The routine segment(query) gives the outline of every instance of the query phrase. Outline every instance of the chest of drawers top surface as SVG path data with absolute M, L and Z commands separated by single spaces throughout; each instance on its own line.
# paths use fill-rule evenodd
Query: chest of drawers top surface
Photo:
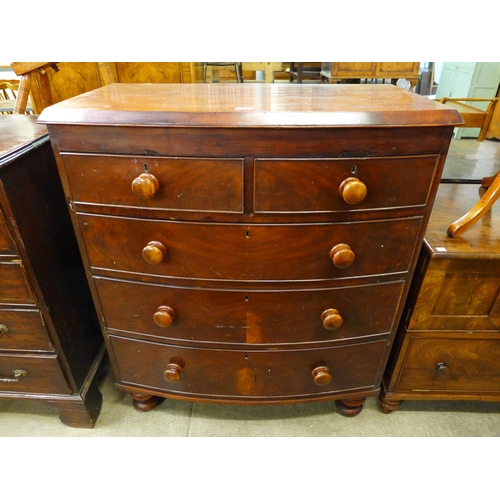
M 61 102 L 43 111 L 40 119 L 41 123 L 92 124 L 130 124 L 145 125 L 209 127 L 218 126 L 226 127 L 325 126 L 337 127 L 342 126 L 406 126 L 435 125 L 458 125 L 463 121 L 455 110 L 413 93 L 388 85 L 291 85 L 269 84 L 250 85 L 226 84 L 222 85 L 178 84 L 113 84 Z
M 43 125 L 37 123 L 37 117 L 33 115 L 0 115 L 0 165 L 7 163 L 10 156 L 16 153 L 16 151 L 23 150 L 32 143 L 46 136 L 48 141 L 47 128 Z

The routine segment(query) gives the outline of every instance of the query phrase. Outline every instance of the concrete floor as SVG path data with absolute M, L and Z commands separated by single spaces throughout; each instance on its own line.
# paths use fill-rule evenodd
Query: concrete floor
M 112 374 L 108 372 L 101 381 L 100 388 L 103 395 L 103 407 L 94 429 L 82 429 L 70 428 L 59 421 L 57 409 L 34 401 L 0 400 L 0 437 L 7 437 L 416 437 L 500 437 L 500 403 L 473 401 L 406 401 L 401 404 L 400 409 L 388 415 L 381 412 L 376 398 L 367 399 L 363 411 L 355 417 L 347 418 L 338 413 L 333 402 L 264 406 L 251 406 L 193 403 L 168 399 L 147 413 L 134 410 L 130 396 L 115 389 Z

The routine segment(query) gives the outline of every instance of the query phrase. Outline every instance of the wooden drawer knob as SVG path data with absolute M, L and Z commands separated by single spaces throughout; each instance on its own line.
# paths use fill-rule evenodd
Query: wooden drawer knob
M 7 326 L 3 324 L 0 324 L 0 335 L 3 334 L 7 334 L 8 332 L 9 331 Z
M 443 375 L 449 373 L 449 368 L 445 363 L 441 362 L 436 365 L 436 369 L 438 373 Z
M 329 384 L 331 381 L 331 376 L 327 367 L 325 366 L 322 366 L 315 368 L 312 372 L 313 379 L 315 384 L 319 386 L 323 386 Z
M 174 362 L 168 364 L 164 373 L 164 377 L 168 382 L 175 383 L 179 381 L 181 377 L 182 370 L 182 366 L 176 363 L 172 363 Z
M 334 265 L 339 268 L 345 268 L 350 266 L 354 262 L 355 258 L 355 254 L 351 249 L 349 245 L 342 243 L 333 247 L 330 252 L 330 256 L 332 260 Z
M 159 327 L 166 328 L 170 326 L 175 316 L 175 312 L 171 307 L 165 306 L 159 306 L 154 316 L 154 321 Z
M 322 313 L 321 318 L 324 328 L 331 330 L 335 330 L 339 328 L 343 323 L 343 319 L 339 313 L 337 309 L 327 309 Z
M 132 182 L 132 190 L 135 195 L 141 199 L 147 200 L 151 198 L 155 195 L 159 188 L 159 182 L 157 178 L 152 174 L 148 173 L 142 173 L 136 178 Z
M 355 177 L 351 177 L 344 180 L 339 187 L 339 191 L 345 202 L 349 204 L 357 204 L 363 201 L 367 194 L 367 189 L 365 184 Z
M 165 246 L 161 242 L 155 241 L 151 241 L 144 247 L 142 251 L 142 255 L 145 261 L 152 265 L 157 265 L 161 263 L 165 257 L 167 251 Z

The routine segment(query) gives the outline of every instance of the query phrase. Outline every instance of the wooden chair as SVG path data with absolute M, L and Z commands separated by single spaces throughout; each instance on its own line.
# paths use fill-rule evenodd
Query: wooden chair
M 464 99 L 444 97 L 439 101 L 458 110 L 464 120 L 463 127 L 479 127 L 480 131 L 477 140 L 481 142 L 485 139 L 497 104 L 499 99 L 495 98 L 488 99 L 484 98 L 474 98 Z M 477 222 L 483 215 L 489 211 L 492 206 L 500 196 L 500 177 L 498 173 L 490 177 L 483 178 L 481 183 L 483 187 L 488 188 L 485 193 L 474 207 L 462 217 L 451 224 L 447 230 L 447 234 L 451 237 L 456 237 L 461 235 Z M 464 103 L 467 102 L 489 102 L 487 109 L 483 110 Z
M 230 66 L 234 67 L 236 74 L 236 79 L 239 84 L 244 82 L 243 76 L 242 63 L 240 62 L 203 62 L 203 81 L 206 82 L 207 72 L 207 67 L 223 67 Z
M 55 62 L 26 62 L 19 62 L 10 64 L 16 75 L 21 77 L 18 93 L 13 113 L 16 114 L 22 114 L 26 112 L 28 100 L 31 91 L 34 112 L 38 114 L 45 108 L 52 105 L 52 96 L 47 71 L 49 67 L 56 71 L 60 70 Z

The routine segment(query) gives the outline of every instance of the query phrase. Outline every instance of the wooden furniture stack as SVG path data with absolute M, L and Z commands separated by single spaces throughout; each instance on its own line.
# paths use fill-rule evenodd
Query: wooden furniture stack
M 469 184 L 442 184 L 438 192 L 402 321 L 384 380 L 380 401 L 382 410 L 387 413 L 397 409 L 403 400 L 471 400 L 500 401 L 500 244 L 498 240 L 497 228 L 500 223 L 500 207 L 494 205 L 489 213 L 459 238 L 452 238 L 446 235 L 446 229 L 450 220 L 462 213 L 478 196 L 478 186 Z
M 410 90 L 413 90 L 418 81 L 420 64 L 419 62 L 324 62 L 322 65 L 320 75 L 321 80 L 326 83 L 337 83 L 343 80 L 358 79 L 389 79 L 394 82 L 400 79 L 407 79 L 410 83 Z
M 377 394 L 414 269 L 454 127 L 462 122 L 457 111 L 394 86 L 332 85 L 142 85 L 114 84 L 55 105 L 43 111 L 39 121 L 47 124 L 118 387 L 130 393 L 137 408 L 148 410 L 164 397 L 196 401 L 253 404 L 293 403 L 334 399 L 342 415 L 359 414 L 365 398 Z
M 105 352 L 99 325 L 61 185 L 46 127 L 37 124 L 34 115 L 0 115 L 0 398 L 19 399 L 31 399 L 57 407 L 62 422 L 73 427 L 93 427 L 100 411 L 102 398 L 97 386 L 98 369 Z

